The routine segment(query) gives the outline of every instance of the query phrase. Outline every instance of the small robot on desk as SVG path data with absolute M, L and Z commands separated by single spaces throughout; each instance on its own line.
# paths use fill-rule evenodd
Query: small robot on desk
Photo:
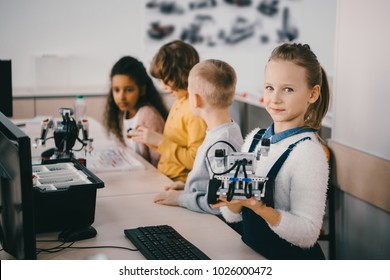
M 64 159 L 73 157 L 73 151 L 80 151 L 84 148 L 85 154 L 90 153 L 93 149 L 92 145 L 93 139 L 89 137 L 89 124 L 87 119 L 84 119 L 77 122 L 73 116 L 74 112 L 72 108 L 60 108 L 59 112 L 63 120 L 59 120 L 55 125 L 52 119 L 46 119 L 42 121 L 41 128 L 41 136 L 35 139 L 36 147 L 41 146 L 45 146 L 47 140 L 54 138 L 55 146 L 57 147 L 46 150 L 42 154 L 42 160 L 57 159 Z M 78 150 L 73 150 L 76 140 L 82 144 L 82 147 Z M 53 137 L 48 137 L 48 131 L 54 128 Z M 82 140 L 79 136 L 80 129 L 82 132 Z

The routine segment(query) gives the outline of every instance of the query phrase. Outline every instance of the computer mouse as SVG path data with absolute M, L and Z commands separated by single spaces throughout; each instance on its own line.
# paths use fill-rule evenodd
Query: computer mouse
M 63 230 L 63 231 L 59 233 L 58 238 L 60 241 L 67 242 L 72 242 L 91 238 L 95 237 L 97 234 L 97 232 L 95 228 L 91 226 L 80 228 Z

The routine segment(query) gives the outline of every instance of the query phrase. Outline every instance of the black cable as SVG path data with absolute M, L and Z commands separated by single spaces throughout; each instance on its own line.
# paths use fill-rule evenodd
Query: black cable
M 87 246 L 83 247 L 77 246 L 70 246 L 67 248 L 78 249 L 105 249 L 109 248 L 118 249 L 122 249 L 132 251 L 139 251 L 139 249 L 135 248 L 131 248 L 119 246 L 105 245 L 103 246 Z
M 101 246 L 74 246 L 72 245 L 76 242 L 71 242 L 68 245 L 64 246 L 66 242 L 60 242 L 62 243 L 58 245 L 50 248 L 36 248 L 37 254 L 44 252 L 45 253 L 56 253 L 70 248 L 73 249 L 104 249 L 109 248 L 118 249 L 122 249 L 132 251 L 139 251 L 139 249 L 135 248 L 136 249 L 126 247 L 118 246 L 105 245 Z M 37 242 L 55 242 L 59 240 L 57 240 L 37 240 Z
M 210 149 L 215 145 L 219 143 L 223 143 L 227 145 L 235 152 L 236 152 L 236 150 L 233 145 L 226 141 L 221 140 L 214 143 L 207 149 L 206 154 L 206 159 L 211 170 L 214 175 L 223 175 L 228 173 L 233 170 L 236 166 L 236 164 L 234 164 L 232 168 L 231 168 L 226 171 L 219 173 L 215 173 L 213 169 L 212 168 L 208 155 Z
M 235 187 L 236 181 L 231 181 L 233 182 L 229 183 L 229 187 L 227 195 L 227 201 L 229 201 L 230 202 L 233 198 L 235 191 Z M 235 162 L 235 166 L 237 162 L 237 166 L 236 171 L 233 178 L 237 180 L 238 180 L 237 178 L 239 171 L 241 164 L 242 166 L 242 161 L 239 160 Z
M 68 152 L 67 145 L 68 147 L 70 141 L 70 137 L 72 137 L 73 140 L 73 134 L 71 136 L 70 133 L 73 133 L 74 130 L 77 129 L 77 133 L 79 132 L 78 131 L 78 126 L 76 122 L 72 117 L 71 119 L 67 113 L 64 117 L 63 115 L 63 122 L 66 127 L 65 135 L 61 140 L 60 145 L 59 143 L 60 148 L 64 143 L 65 141 L 64 149 L 62 153 L 62 154 L 65 153 L 66 154 L 71 151 L 73 147 L 70 147 L 69 151 Z M 82 144 L 81 148 L 73 151 L 80 151 L 87 145 L 79 138 L 78 133 L 75 139 L 78 141 Z
M 38 254 L 43 252 L 48 253 L 55 253 L 60 252 L 66 249 L 71 247 L 74 243 L 74 242 L 68 245 L 63 247 L 63 246 L 65 243 L 66 242 L 62 242 L 61 244 L 51 248 L 36 248 L 37 254 L 38 256 Z
M 238 166 L 239 162 L 237 161 L 236 161 L 233 166 L 229 169 L 223 172 L 219 173 L 217 173 L 213 172 L 213 169 L 212 171 L 215 176 L 216 175 L 223 175 L 228 173 L 234 169 L 234 168 Z
M 81 148 L 77 150 L 73 149 L 73 151 L 80 151 L 86 146 L 88 145 L 78 136 L 80 128 L 79 127 L 77 123 L 76 124 L 76 125 L 78 133 L 76 137 L 76 140 L 82 144 Z
M 71 119 L 70 121 L 69 115 L 70 114 L 66 113 L 64 118 L 64 122 L 66 125 L 66 134 L 64 138 L 65 139 L 64 150 L 66 155 L 68 151 L 67 148 L 67 147 L 69 144 L 69 134 L 71 123 Z
M 54 136 L 52 136 L 47 138 L 46 137 L 45 142 L 48 140 L 53 139 L 54 139 Z
M 57 239 L 53 240 L 36 240 L 36 242 L 59 242 L 59 240 Z M 64 241 L 63 243 L 65 243 Z
M 73 149 L 73 151 L 77 151 L 75 152 L 80 151 L 87 145 L 77 136 L 76 140 L 77 139 L 82 145 L 81 148 L 77 150 Z
M 248 198 L 252 197 L 252 187 L 253 186 L 249 185 L 248 178 L 245 166 L 245 164 L 243 164 L 243 167 L 244 179 L 245 177 L 244 182 L 244 190 L 246 198 Z

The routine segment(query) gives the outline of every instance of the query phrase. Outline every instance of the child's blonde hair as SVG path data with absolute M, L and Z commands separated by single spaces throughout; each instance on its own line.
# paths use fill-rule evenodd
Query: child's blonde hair
M 330 97 L 329 87 L 327 77 L 325 72 L 318 61 L 316 55 L 311 50 L 308 44 L 284 43 L 273 50 L 273 51 L 269 60 L 281 60 L 290 61 L 302 67 L 306 70 L 306 78 L 309 89 L 319 84 L 321 89 L 319 98 L 316 102 L 310 105 L 304 117 L 305 125 L 317 129 L 321 128 L 321 123 L 327 112 L 329 107 Z
M 222 108 L 230 106 L 233 101 L 236 88 L 237 79 L 235 71 L 229 64 L 223 61 L 215 59 L 209 59 L 198 63 L 190 71 L 189 79 L 192 79 L 191 88 L 202 96 L 210 106 Z

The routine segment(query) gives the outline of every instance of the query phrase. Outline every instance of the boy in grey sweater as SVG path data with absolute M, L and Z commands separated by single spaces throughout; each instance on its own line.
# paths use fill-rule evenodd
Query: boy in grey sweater
M 215 149 L 224 149 L 228 154 L 233 150 L 226 144 L 218 141 L 225 141 L 229 143 L 238 151 L 243 144 L 243 140 L 240 128 L 231 118 L 230 113 L 230 107 L 233 101 L 234 97 L 237 79 L 234 69 L 228 63 L 218 60 L 210 59 L 198 63 L 190 71 L 188 82 L 188 87 L 190 106 L 193 113 L 206 122 L 207 126 L 206 136 L 203 143 L 198 149 L 194 163 L 193 168 L 189 174 L 185 184 L 181 182 L 176 182 L 169 186 L 165 187 L 165 191 L 157 195 L 154 199 L 155 203 L 174 206 L 180 206 L 194 211 L 206 213 L 220 214 L 219 209 L 211 209 L 207 201 L 207 196 L 209 180 L 213 177 L 214 172 L 218 172 L 214 158 Z

